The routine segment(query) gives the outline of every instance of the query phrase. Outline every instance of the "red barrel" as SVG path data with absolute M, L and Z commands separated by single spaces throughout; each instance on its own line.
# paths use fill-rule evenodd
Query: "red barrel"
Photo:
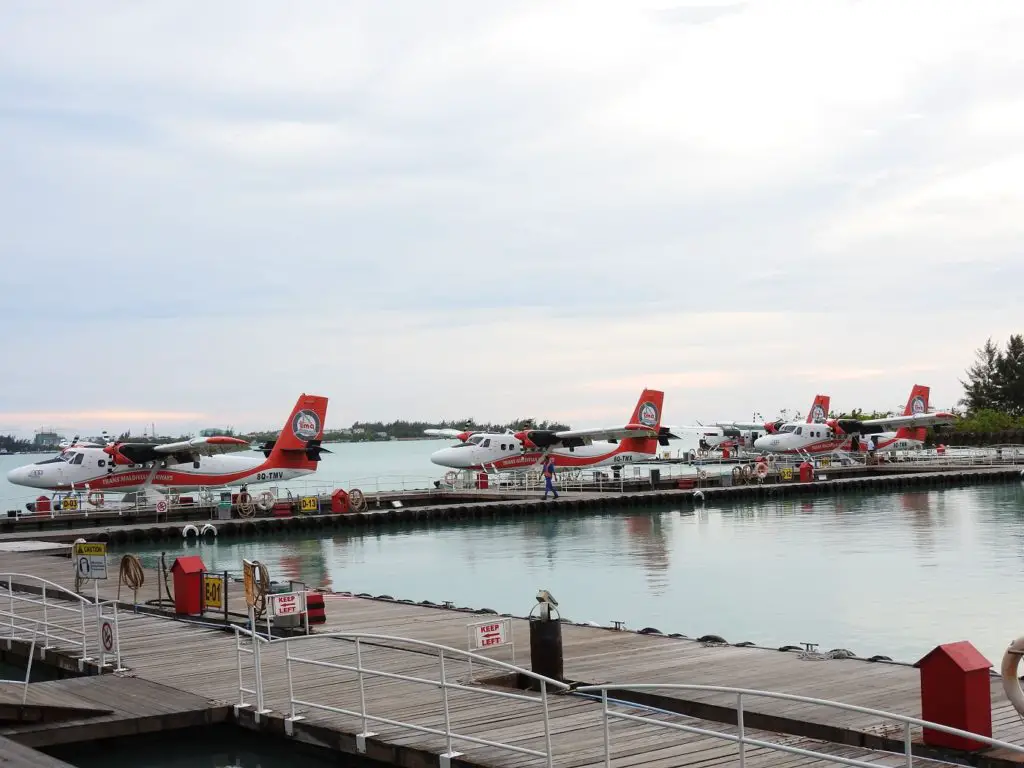
M 317 592 L 308 592 L 306 595 L 306 605 L 308 621 L 309 625 L 320 624 L 326 624 L 325 600 L 322 594 Z

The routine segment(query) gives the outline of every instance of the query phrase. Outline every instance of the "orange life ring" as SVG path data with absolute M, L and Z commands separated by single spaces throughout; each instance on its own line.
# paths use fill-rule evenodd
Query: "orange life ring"
M 97 507 L 102 507 L 104 504 L 104 495 L 101 491 L 92 490 L 87 494 L 86 501 L 91 505 Z
M 757 465 L 756 471 L 759 478 L 763 478 L 767 476 L 768 472 L 768 467 L 766 462 L 758 462 Z

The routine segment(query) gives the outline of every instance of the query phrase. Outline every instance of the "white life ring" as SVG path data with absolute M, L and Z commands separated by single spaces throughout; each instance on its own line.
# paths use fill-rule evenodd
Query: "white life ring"
M 199 534 L 198 530 L 195 525 L 189 524 L 184 526 L 182 530 L 182 534 L 183 538 L 187 538 L 191 535 L 194 536 L 198 536 Z
M 104 495 L 101 491 L 91 490 L 87 495 L 86 499 L 89 504 L 95 507 L 104 507 Z
M 199 497 L 202 502 L 207 503 L 213 501 L 213 493 L 209 489 L 203 488 L 199 493 Z
M 259 495 L 256 505 L 262 511 L 266 511 L 270 509 L 274 503 L 275 500 L 273 494 L 268 490 L 264 490 Z
M 211 524 L 207 523 L 201 528 L 199 536 L 205 536 L 208 534 L 212 534 L 215 538 L 217 535 L 217 531 L 216 527 Z
M 1001 675 L 1004 691 L 1014 708 L 1019 714 L 1024 715 L 1024 690 L 1022 690 L 1018 676 L 1017 670 L 1021 657 L 1024 653 L 1024 637 L 1019 637 L 1011 642 L 1004 654 L 1001 665 Z
M 707 472 L 702 469 L 698 471 L 698 475 L 699 479 L 703 480 L 707 478 Z
M 446 485 L 454 486 L 456 484 L 458 476 L 455 471 L 449 471 L 445 473 L 444 480 Z

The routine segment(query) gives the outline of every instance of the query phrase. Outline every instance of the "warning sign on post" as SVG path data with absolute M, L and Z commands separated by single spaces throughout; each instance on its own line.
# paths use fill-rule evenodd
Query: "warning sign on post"
M 498 620 L 470 625 L 470 640 L 472 649 L 479 649 L 495 647 L 510 644 L 512 636 L 510 619 L 505 618 Z
M 296 615 L 303 612 L 304 608 L 304 592 L 293 592 L 291 593 L 273 594 L 268 596 L 270 601 L 271 611 L 271 616 L 285 616 Z
M 75 568 L 76 576 L 80 579 L 103 580 L 107 579 L 106 558 L 106 544 L 102 542 L 78 542 L 73 545 L 73 553 L 72 558 Z

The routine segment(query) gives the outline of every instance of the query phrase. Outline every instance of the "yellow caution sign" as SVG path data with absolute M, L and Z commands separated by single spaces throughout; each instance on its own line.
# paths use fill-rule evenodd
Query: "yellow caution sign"
M 79 508 L 78 499 L 75 497 L 68 496 L 70 497 L 64 497 L 61 501 L 61 510 L 76 510 Z
M 102 542 L 80 542 L 73 545 L 73 552 L 75 556 L 86 556 L 105 557 L 106 553 L 106 543 Z
M 319 498 L 315 496 L 305 496 L 300 498 L 300 512 L 314 512 L 319 510 Z

